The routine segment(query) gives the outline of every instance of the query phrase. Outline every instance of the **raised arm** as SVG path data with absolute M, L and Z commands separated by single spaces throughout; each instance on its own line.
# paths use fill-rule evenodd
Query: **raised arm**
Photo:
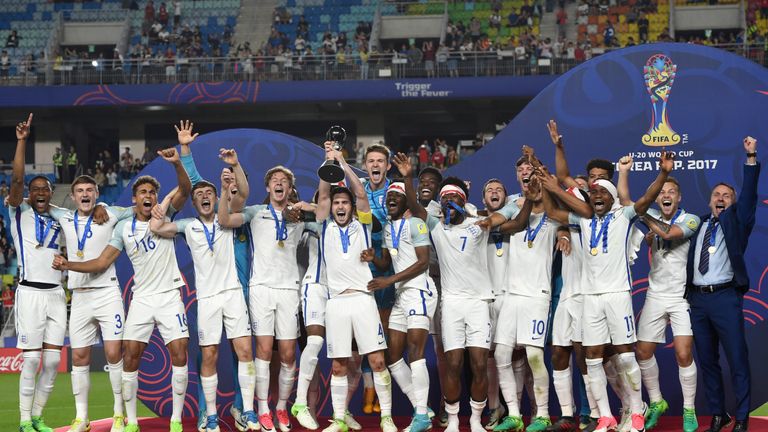
M 548 196 L 542 196 L 542 199 L 547 199 L 551 200 L 556 199 L 563 203 L 569 209 L 580 216 L 586 218 L 591 218 L 593 215 L 592 207 L 586 202 L 579 199 L 575 196 L 567 192 L 561 188 L 556 177 L 551 175 L 543 166 L 536 175 L 545 192 L 549 192 Z
M 753 138 L 748 136 L 744 140 L 744 148 L 747 153 L 747 159 L 743 169 L 744 173 L 741 195 L 739 195 L 736 204 L 736 212 L 738 220 L 746 226 L 750 232 L 755 224 L 755 220 L 757 201 L 757 189 L 760 170 L 760 165 L 757 161 L 756 152 L 756 145 L 757 141 Z
M 551 140 L 555 146 L 555 159 L 556 175 L 559 182 L 567 187 L 578 187 L 578 185 L 570 175 L 570 174 L 566 159 L 562 135 L 559 134 L 556 122 L 551 119 L 547 125 Z
M 190 179 L 181 162 L 180 157 L 175 147 L 158 151 L 158 155 L 173 165 L 176 172 L 178 184 L 178 189 L 174 195 L 171 204 L 175 210 L 179 210 L 183 207 L 191 191 L 192 186 Z
M 227 228 L 236 228 L 241 226 L 245 222 L 243 213 L 231 213 L 230 204 L 230 191 L 227 189 L 223 189 L 218 204 L 218 210 L 217 214 L 220 226 Z
M 412 166 L 408 157 L 408 156 L 402 153 L 397 153 L 393 159 L 393 163 L 403 177 L 406 194 L 407 205 L 412 215 L 425 221 L 427 220 L 428 216 L 427 210 L 419 202 L 417 194 L 413 185 Z
M 346 162 L 341 152 L 333 149 L 333 157 L 340 165 L 344 170 L 351 192 L 355 195 L 357 211 L 361 213 L 370 213 L 370 205 L 364 186 L 352 168 Z M 326 146 L 334 144 L 330 142 L 326 142 Z
M 546 214 L 553 220 L 563 225 L 569 225 L 569 212 L 559 207 L 549 192 L 545 191 L 542 195 L 542 200 L 545 210 Z
M 177 233 L 177 226 L 174 222 L 166 221 L 166 215 L 172 199 L 173 195 L 169 193 L 163 200 L 162 202 L 154 206 L 152 210 L 152 217 L 150 220 L 149 225 L 151 232 L 161 237 L 168 238 L 173 238 Z
M 627 155 L 620 159 L 618 169 L 619 173 L 617 185 L 617 190 L 619 201 L 622 206 L 629 206 L 634 204 L 631 199 L 631 197 L 628 178 L 633 159 L 631 155 Z
M 111 245 L 107 245 L 98 258 L 82 262 L 74 262 L 68 261 L 63 255 L 56 255 L 52 267 L 58 270 L 70 270 L 82 273 L 101 273 L 107 270 L 116 260 L 119 256 L 121 251 L 113 246 Z
M 14 207 L 18 207 L 22 203 L 24 191 L 25 163 L 26 140 L 29 136 L 33 115 L 31 112 L 26 121 L 17 124 L 16 129 L 17 144 L 13 164 L 13 168 L 11 180 L 10 190 L 8 198 L 8 204 Z
M 235 179 L 235 183 L 237 188 L 237 194 L 234 195 L 230 194 L 230 202 L 229 204 L 231 212 L 241 212 L 250 193 L 249 185 L 245 173 L 234 149 L 220 149 L 220 153 L 219 157 L 232 168 Z M 224 185 L 222 181 L 222 189 Z
M 320 223 L 329 217 L 331 206 L 330 194 L 331 184 L 321 179 L 319 181 L 317 205 L 315 215 L 316 213 L 316 220 Z M 333 160 L 333 147 L 326 142 L 324 147 L 325 151 L 326 160 Z
M 192 154 L 189 146 L 200 133 L 192 133 L 194 124 L 187 120 L 181 120 L 179 126 L 173 125 L 177 133 L 177 137 L 181 148 L 181 156 L 183 157 Z M 192 180 L 194 184 L 203 179 L 198 176 L 198 178 Z M 194 172 L 197 172 L 196 168 Z
M 664 150 L 661 152 L 660 163 L 660 171 L 657 177 L 638 201 L 634 203 L 634 209 L 637 215 L 644 215 L 656 198 L 661 190 L 669 174 L 674 168 L 673 154 Z

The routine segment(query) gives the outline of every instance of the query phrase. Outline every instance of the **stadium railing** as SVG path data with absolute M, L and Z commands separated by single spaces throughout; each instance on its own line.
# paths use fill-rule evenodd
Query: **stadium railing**
M 342 60 L 332 55 L 258 57 L 254 56 L 244 59 L 228 58 L 183 58 L 169 59 L 158 57 L 136 60 L 115 61 L 111 59 L 93 60 L 78 60 L 38 61 L 20 68 L 23 72 L 14 76 L 0 78 L 0 85 L 29 86 L 46 84 L 46 70 L 50 67 L 53 74 L 52 85 L 111 84 L 144 84 L 237 81 L 333 80 L 386 79 L 445 77 L 514 76 L 563 74 L 579 64 L 576 60 L 564 58 L 519 58 L 512 48 L 508 50 L 475 52 L 452 52 L 445 58 L 439 55 L 430 75 L 426 63 L 411 63 L 403 55 L 384 53 L 372 53 L 368 62 L 362 64 L 356 56 L 346 57 Z M 751 59 L 759 64 L 766 65 L 766 44 L 753 45 L 734 44 L 717 47 Z M 593 49 L 594 55 L 601 52 L 597 49 Z

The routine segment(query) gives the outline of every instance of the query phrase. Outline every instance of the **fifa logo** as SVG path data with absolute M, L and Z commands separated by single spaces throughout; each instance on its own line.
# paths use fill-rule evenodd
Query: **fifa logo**
M 672 129 L 668 119 L 667 104 L 676 73 L 677 66 L 673 64 L 670 58 L 662 54 L 656 54 L 648 59 L 644 68 L 644 77 L 647 90 L 651 97 L 652 105 L 652 120 L 650 128 L 647 133 L 642 136 L 643 145 L 658 147 L 679 144 L 682 137 Z

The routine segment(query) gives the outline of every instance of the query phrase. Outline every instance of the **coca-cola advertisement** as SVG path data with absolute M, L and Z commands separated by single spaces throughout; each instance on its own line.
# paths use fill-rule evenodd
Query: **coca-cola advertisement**
M 0 374 L 20 373 L 23 362 L 23 354 L 22 350 L 15 348 L 0 348 Z M 67 372 L 67 347 L 63 347 L 61 353 L 61 361 L 59 365 L 58 372 Z

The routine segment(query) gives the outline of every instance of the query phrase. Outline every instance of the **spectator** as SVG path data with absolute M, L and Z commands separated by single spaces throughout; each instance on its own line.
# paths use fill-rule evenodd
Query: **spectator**
M 4 47 L 13 49 L 18 48 L 19 44 L 19 40 L 20 38 L 17 33 L 17 30 L 13 29 L 11 32 L 7 37 L 6 46 Z
M 423 43 L 422 48 L 424 64 L 428 79 L 434 77 L 435 73 L 435 64 L 436 51 L 434 46 L 434 42 L 430 40 Z
M 458 163 L 458 154 L 454 146 L 450 146 L 446 157 L 446 167 L 450 167 Z
M 130 151 L 130 147 L 125 147 L 125 150 L 123 154 L 121 154 L 120 161 L 121 174 L 123 179 L 129 179 L 131 174 L 134 161 L 134 157 Z
M 489 21 L 488 23 L 489 27 L 494 28 L 498 30 L 501 26 L 501 17 L 498 11 L 493 11 L 489 17 Z
M 118 182 L 118 178 L 117 174 L 113 169 L 112 167 L 109 167 L 107 171 L 107 184 L 110 194 L 110 195 L 115 193 L 117 188 Z
M 9 194 L 9 189 L 6 181 L 4 181 L 6 180 L 0 181 L 0 200 L 4 200 Z M 4 235 L 4 230 L 0 230 L 0 236 Z M 0 221 L 1 221 L 3 217 L 1 215 L 0 217 Z M 4 225 L 4 222 L 0 222 L 0 223 Z
M 424 140 L 420 146 L 418 151 L 419 167 L 419 171 L 428 165 L 430 160 L 430 154 L 428 141 Z
M 3 326 L 5 324 L 5 320 L 9 318 L 14 307 L 14 291 L 7 285 L 3 284 L 2 293 L 3 312 L 2 317 L 3 317 L 2 322 Z
M 156 156 L 156 153 L 151 152 L 148 146 L 145 146 L 143 154 L 141 158 L 141 162 L 142 166 L 145 166 L 152 162 Z
M 443 153 L 441 152 L 439 148 L 437 148 L 434 152 L 431 157 L 431 161 L 433 166 L 439 169 L 443 169 L 444 167 L 445 157 Z
M 4 49 L 0 54 L 0 78 L 7 80 L 9 76 L 10 72 L 11 60 L 7 50 Z
M 406 58 L 407 56 L 408 63 L 413 65 L 421 63 L 422 59 L 423 59 L 423 55 L 422 51 L 417 48 L 415 44 L 411 44 L 409 48 L 406 53 Z
M 97 167 L 95 170 L 94 179 L 98 188 L 103 191 L 105 191 L 104 188 L 106 186 L 107 180 L 105 175 L 101 168 Z
M 481 31 L 481 25 L 479 21 L 476 17 L 472 17 L 472 18 L 469 25 L 470 33 L 471 38 L 473 43 L 475 43 L 480 39 Z
M 419 158 L 417 153 L 414 147 L 412 146 L 408 154 L 409 160 L 413 169 L 417 170 L 419 166 Z M 417 174 L 419 172 L 417 172 L 413 174 Z
M 603 34 L 604 40 L 604 46 L 609 47 L 613 46 L 614 38 L 615 34 L 615 30 L 612 23 L 609 20 Z
M 510 13 L 508 16 L 508 20 L 507 27 L 516 27 L 519 19 L 519 15 L 517 13 L 515 8 L 512 8 Z
M 227 24 L 224 29 L 222 38 L 224 43 L 229 44 L 231 44 L 232 41 L 233 31 L 232 27 L 228 24 Z
M 564 8 L 560 7 L 557 12 L 556 19 L 558 27 L 558 35 L 561 37 L 565 37 L 566 33 L 567 18 L 567 14 Z
M 640 43 L 646 43 L 648 40 L 648 35 L 649 21 L 644 13 L 641 12 L 640 17 L 637 22 L 638 24 L 638 28 Z
M 180 23 L 181 19 L 181 1 L 179 0 L 174 0 L 172 4 L 173 4 L 174 12 L 174 29 L 177 29 Z
M 146 7 L 145 5 L 144 23 L 147 25 L 151 25 L 155 20 L 155 12 L 153 0 L 148 0 Z
M 163 27 L 167 26 L 169 18 L 169 14 L 167 10 L 166 5 L 163 1 L 159 7 L 158 16 L 158 20 L 162 25 Z

